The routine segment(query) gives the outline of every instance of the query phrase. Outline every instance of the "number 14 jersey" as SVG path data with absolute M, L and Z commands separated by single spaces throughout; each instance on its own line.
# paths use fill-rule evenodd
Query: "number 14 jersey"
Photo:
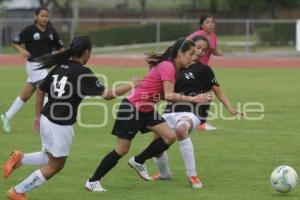
M 78 107 L 80 103 L 85 96 L 94 96 L 101 95 L 105 89 L 103 85 L 97 78 L 90 69 L 82 65 L 79 62 L 70 60 L 64 64 L 56 67 L 51 71 L 49 73 L 40 86 L 39 89 L 48 94 L 48 101 L 42 110 L 42 114 L 46 116 L 51 122 L 61 125 L 73 125 L 76 121 Z

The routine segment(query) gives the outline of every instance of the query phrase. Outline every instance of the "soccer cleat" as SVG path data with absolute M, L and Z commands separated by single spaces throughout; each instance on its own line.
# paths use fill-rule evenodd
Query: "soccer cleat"
M 98 181 L 90 182 L 88 179 L 85 184 L 85 188 L 89 191 L 94 192 L 105 192 L 106 190 L 101 186 L 100 181 Z
M 23 193 L 17 193 L 15 190 L 15 188 L 11 188 L 7 193 L 7 198 L 10 200 L 27 200 L 27 198 L 25 194 Z
M 7 118 L 5 114 L 1 114 L 0 118 L 1 118 L 2 123 L 4 131 L 4 132 L 8 133 L 11 132 L 11 128 L 9 119 Z
M 21 166 L 22 163 L 21 162 L 24 156 L 25 155 L 21 152 L 16 150 L 15 151 L 11 153 L 10 157 L 5 164 L 3 170 L 3 176 L 4 178 L 8 178 L 10 176 L 14 169 L 15 169 Z
M 207 131 L 212 131 L 217 130 L 217 127 L 215 127 L 207 123 L 202 123 L 204 124 L 200 124 L 197 128 L 198 130 Z
M 140 177 L 147 181 L 153 180 L 152 179 L 148 174 L 147 169 L 145 164 L 141 164 L 136 162 L 135 161 L 134 157 L 131 157 L 128 162 L 128 165 L 132 168 L 138 173 Z
M 172 175 L 170 174 L 167 176 L 162 176 L 160 172 L 157 172 L 151 176 L 151 179 L 154 180 L 167 180 L 172 179 Z
M 189 176 L 189 181 L 192 187 L 198 189 L 202 188 L 203 186 L 202 182 L 200 180 L 197 176 L 191 176 L 190 178 Z

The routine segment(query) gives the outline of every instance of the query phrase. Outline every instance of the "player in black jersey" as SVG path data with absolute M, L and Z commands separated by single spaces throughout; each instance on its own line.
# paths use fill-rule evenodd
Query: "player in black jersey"
M 35 24 L 29 26 L 24 29 L 13 41 L 13 47 L 27 60 L 26 65 L 26 69 L 28 77 L 25 85 L 21 95 L 16 98 L 14 102 L 6 112 L 1 115 L 2 124 L 5 132 L 10 132 L 11 130 L 10 121 L 15 114 L 21 109 L 25 102 L 27 102 L 35 91 L 40 82 L 46 77 L 47 73 L 46 69 L 37 70 L 39 63 L 33 60 L 36 58 L 53 53 L 52 52 L 53 48 L 57 49 L 60 52 L 64 50 L 63 43 L 55 29 L 49 24 L 50 22 L 48 21 L 49 13 L 48 9 L 44 7 L 41 7 L 36 10 L 35 15 Z M 25 49 L 20 45 L 25 44 Z
M 39 152 L 25 154 L 19 151 L 14 151 L 4 167 L 3 172 L 4 177 L 9 177 L 13 170 L 21 165 L 34 165 L 41 166 L 41 168 L 32 173 L 29 177 L 8 191 L 7 195 L 10 200 L 14 199 L 27 200 L 25 193 L 43 184 L 53 176 L 63 169 L 65 163 L 71 147 L 73 135 L 73 125 L 76 121 L 77 109 L 82 99 L 86 96 L 101 96 L 106 99 L 110 99 L 123 94 L 131 89 L 135 83 L 131 82 L 122 86 L 112 89 L 106 89 L 89 68 L 84 66 L 90 58 L 91 50 L 91 43 L 88 37 L 81 36 L 73 39 L 69 49 L 63 52 L 38 58 L 42 69 L 48 68 L 55 66 L 49 73 L 42 83 L 37 91 L 36 106 L 36 116 L 32 130 L 40 132 L 43 150 Z M 48 94 L 49 100 L 46 105 L 42 108 L 45 94 Z
M 175 130 L 181 153 L 186 169 L 186 174 L 190 183 L 193 188 L 202 188 L 202 183 L 197 175 L 195 161 L 194 150 L 193 145 L 189 137 L 189 133 L 198 126 L 202 117 L 199 113 L 199 107 L 203 106 L 203 104 L 194 104 L 186 103 L 168 102 L 164 115 L 162 115 L 169 125 Z M 174 91 L 180 94 L 194 96 L 212 90 L 215 94 L 232 115 L 244 114 L 232 107 L 228 99 L 225 95 L 217 81 L 212 69 L 208 66 L 196 61 L 189 68 L 181 70 L 178 74 L 177 77 Z M 151 179 L 167 179 L 171 178 L 171 173 L 168 164 L 168 158 L 166 152 L 161 155 L 156 157 L 155 159 L 159 172 L 153 175 Z M 201 36 L 195 36 L 193 39 L 198 50 L 195 55 L 195 60 L 199 60 L 199 56 L 208 48 L 208 43 L 207 39 Z
M 219 84 L 211 67 L 209 66 L 196 61 L 187 69 L 181 70 L 177 77 L 174 90 L 178 93 L 183 93 L 181 94 L 193 96 L 199 94 L 204 93 L 211 90 L 215 93 L 216 96 L 222 103 L 229 112 L 230 114 L 234 115 L 243 114 L 232 107 L 229 100 L 225 95 Z M 207 110 L 204 104 L 181 105 L 177 103 L 168 103 L 167 107 L 165 112 L 191 112 L 200 118 L 201 121 L 205 121 L 207 116 Z M 201 49 L 209 48 L 207 39 L 202 36 L 195 36 L 192 40 L 194 41 L 199 51 L 194 55 L 197 57 L 201 56 Z

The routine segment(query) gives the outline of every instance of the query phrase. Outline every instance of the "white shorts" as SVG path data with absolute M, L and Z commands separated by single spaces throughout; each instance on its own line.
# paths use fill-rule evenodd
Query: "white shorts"
M 200 123 L 200 121 L 198 117 L 194 114 L 190 112 L 176 112 L 172 113 L 167 113 L 162 115 L 162 116 L 166 121 L 171 128 L 174 129 L 175 129 L 178 122 L 182 117 L 187 117 L 191 119 L 193 123 L 193 129 L 195 129 Z
M 52 122 L 48 120 L 48 118 L 43 115 L 41 116 L 40 125 L 40 133 L 42 144 L 43 151 L 45 151 L 51 154 L 55 157 L 63 157 L 68 156 L 71 149 L 72 141 L 74 135 L 73 126 L 71 125 L 59 125 Z
M 44 79 L 47 75 L 48 73 L 47 69 L 37 70 L 36 69 L 40 67 L 40 63 L 38 62 L 33 62 L 27 61 L 26 64 L 26 69 L 28 77 L 27 80 L 28 83 L 34 83 Z

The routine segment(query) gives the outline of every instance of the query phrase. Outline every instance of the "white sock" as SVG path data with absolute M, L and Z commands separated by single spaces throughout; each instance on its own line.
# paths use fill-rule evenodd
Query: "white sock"
M 38 152 L 32 153 L 24 154 L 24 156 L 22 160 L 22 164 L 25 165 L 35 165 L 40 166 L 48 164 L 49 160 L 49 158 L 46 152 L 40 151 L 42 152 Z
M 155 157 L 153 158 L 156 163 L 158 169 L 162 178 L 167 178 L 171 177 L 171 174 L 168 163 L 168 156 L 166 152 L 162 152 L 164 153 L 159 157 Z
M 186 171 L 187 176 L 197 176 L 195 164 L 195 160 L 194 153 L 193 145 L 190 138 L 187 138 L 179 142 L 180 150 L 185 165 Z
M 39 169 L 34 172 L 27 178 L 23 181 L 17 185 L 15 187 L 16 192 L 19 193 L 25 193 L 45 183 L 46 181 L 46 180 Z
M 14 102 L 5 114 L 8 119 L 10 120 L 23 106 L 25 102 L 22 101 L 19 96 L 15 99 L 15 101 Z

